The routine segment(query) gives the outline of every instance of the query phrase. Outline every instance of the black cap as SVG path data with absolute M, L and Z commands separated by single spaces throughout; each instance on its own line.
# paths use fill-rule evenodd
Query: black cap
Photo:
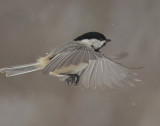
M 106 37 L 102 34 L 98 32 L 88 32 L 86 33 L 85 33 L 78 37 L 73 40 L 76 41 L 80 41 L 84 39 L 96 39 L 101 41 L 106 40 L 107 42 L 112 41 L 110 39 L 106 39 Z

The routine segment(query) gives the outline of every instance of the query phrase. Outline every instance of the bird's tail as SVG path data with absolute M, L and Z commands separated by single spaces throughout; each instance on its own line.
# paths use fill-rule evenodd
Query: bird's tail
M 27 73 L 39 70 L 40 69 L 42 68 L 38 67 L 39 65 L 39 63 L 30 63 L 32 64 L 20 65 L 11 67 L 5 68 L 0 69 L 1 74 L 2 73 L 5 73 L 7 77 L 14 76 Z

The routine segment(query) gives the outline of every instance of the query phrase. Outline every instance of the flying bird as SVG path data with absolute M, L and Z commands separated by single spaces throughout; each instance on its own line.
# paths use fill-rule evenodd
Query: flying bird
M 74 39 L 73 40 L 62 45 L 56 48 L 47 55 L 44 57 L 39 58 L 35 63 L 28 64 L 24 65 L 21 65 L 5 68 L 0 69 L 1 74 L 2 73 L 6 73 L 6 77 L 14 76 L 31 72 L 41 70 L 41 73 L 45 75 L 53 75 L 57 77 L 61 80 L 65 82 L 66 85 L 83 85 L 86 87 L 94 87 L 92 88 L 101 87 L 99 88 L 112 87 L 113 85 L 117 85 L 120 86 L 124 84 L 134 85 L 135 80 L 136 81 L 140 81 L 141 80 L 135 78 L 137 74 L 129 70 L 131 69 L 123 65 L 114 61 L 110 58 L 105 56 L 104 54 L 100 52 L 100 49 L 104 47 L 107 43 L 111 41 L 111 40 L 105 37 L 102 33 L 96 32 L 87 32 Z

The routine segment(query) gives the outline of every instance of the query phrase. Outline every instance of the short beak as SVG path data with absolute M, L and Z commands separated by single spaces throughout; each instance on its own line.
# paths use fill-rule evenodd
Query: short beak
M 110 42 L 111 40 L 112 39 L 107 39 L 106 42 Z

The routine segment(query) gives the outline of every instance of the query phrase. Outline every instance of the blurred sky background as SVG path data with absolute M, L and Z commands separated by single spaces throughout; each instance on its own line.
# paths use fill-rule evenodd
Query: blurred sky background
M 44 76 L 38 72 L 7 78 L 2 73 L 0 76 L 0 126 L 152 126 L 160 126 L 160 120 L 160 61 L 160 0 L 80 0 L 0 0 L 0 68 L 10 66 L 25 64 L 35 62 L 38 57 L 43 56 L 57 46 L 71 40 L 79 35 L 89 31 L 97 31 L 102 33 L 112 40 L 110 45 L 107 45 L 103 50 L 106 55 L 116 55 L 126 51 L 129 55 L 125 58 L 117 61 L 129 66 L 144 66 L 145 68 L 140 70 L 136 70 L 143 82 L 133 87 L 127 86 L 123 88 L 118 88 L 102 90 L 98 89 L 95 90 L 86 88 L 82 89 L 77 87 L 67 87 L 55 77 L 49 76 Z

